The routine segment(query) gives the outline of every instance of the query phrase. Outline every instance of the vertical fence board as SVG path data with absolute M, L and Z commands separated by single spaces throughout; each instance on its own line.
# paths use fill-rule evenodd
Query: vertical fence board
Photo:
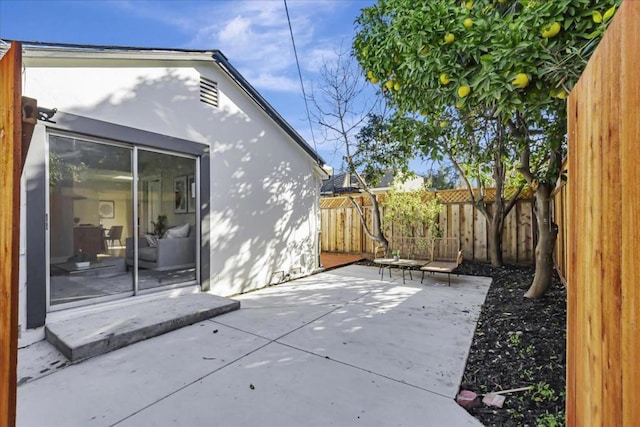
M 341 208 L 336 211 L 337 216 L 336 239 L 336 251 L 340 252 L 344 252 L 344 241 L 345 219 L 345 208 Z
M 514 206 L 505 219 L 503 241 L 503 258 L 511 262 L 518 262 L 517 227 L 517 212 Z
M 462 208 L 463 219 L 462 223 L 463 231 L 463 256 L 467 259 L 475 260 L 474 243 L 474 207 L 471 205 L 464 205 Z
M 567 261 L 566 265 L 568 293 L 567 316 L 567 426 L 636 426 L 640 415 L 637 396 L 640 385 L 640 359 L 638 348 L 640 333 L 640 297 L 638 257 L 640 242 L 640 201 L 637 195 L 640 173 L 637 164 L 637 145 L 640 140 L 640 84 L 635 76 L 640 65 L 640 54 L 637 49 L 640 39 L 640 2 L 626 0 L 622 4 L 579 81 L 570 95 L 568 105 L 569 131 L 569 169 L 571 177 L 567 193 Z
M 18 262 L 19 244 L 19 236 L 16 231 L 20 224 L 20 178 L 22 162 L 22 114 L 21 89 L 22 48 L 20 43 L 13 42 L 10 48 L 0 61 L 0 132 L 0 304 L 0 425 L 9 427 L 15 425 L 16 409 L 16 393 L 18 326 L 18 296 L 19 266 Z
M 594 206 L 601 215 L 603 206 L 607 206 L 607 211 L 616 213 L 610 218 L 603 218 L 600 249 L 603 255 L 603 262 L 607 267 L 602 270 L 602 282 L 610 285 L 610 287 L 599 287 L 598 295 L 601 301 L 603 314 L 602 323 L 602 358 L 608 363 L 600 367 L 603 380 L 603 394 L 607 394 L 609 390 L 621 390 L 621 379 L 618 372 L 607 368 L 609 364 L 620 366 L 621 349 L 620 344 L 620 313 L 619 308 L 621 304 L 621 274 L 619 261 L 621 257 L 621 210 L 619 140 L 604 137 L 602 141 L 601 148 L 602 152 L 601 156 L 602 178 L 600 182 L 602 198 L 601 204 Z M 600 116 L 602 135 L 619 135 L 618 119 L 620 115 L 619 93 L 605 90 L 603 95 L 603 105 L 607 107 Z M 617 395 L 618 399 L 603 407 L 602 420 L 616 420 L 622 412 L 622 395 Z M 616 75 L 620 72 L 619 52 L 616 61 L 607 61 L 602 64 L 600 84 L 606 85 L 607 76 Z M 613 32 L 614 40 L 610 41 L 615 47 L 621 44 L 621 32 Z M 636 114 L 635 121 L 639 119 Z
M 345 243 L 344 252 L 353 252 L 353 234 L 352 221 L 353 209 L 345 209 Z
M 450 230 L 450 236 L 460 239 L 460 205 L 454 204 L 456 205 L 449 205 L 451 213 Z
M 640 265 L 638 259 L 640 236 L 640 199 L 637 193 L 640 177 L 637 145 L 640 140 L 640 124 L 638 118 L 640 107 L 640 80 L 636 77 L 640 64 L 640 55 L 637 50 L 640 45 L 640 4 L 626 0 L 619 12 L 624 16 L 618 19 L 623 32 L 619 49 L 622 54 L 620 65 L 622 69 L 620 82 L 623 87 L 618 92 L 620 108 L 620 116 L 624 121 L 619 131 L 621 146 L 620 152 L 621 164 L 621 231 L 623 238 L 621 248 L 621 304 L 620 308 L 621 340 L 621 352 L 620 369 L 622 381 L 621 387 L 622 403 L 622 425 L 629 426 L 640 421 L 640 406 L 635 398 L 640 387 L 640 357 L 637 350 L 640 339 Z
M 438 223 L 439 229 L 442 234 L 443 237 L 448 237 L 448 232 L 449 234 L 448 227 L 448 207 L 446 204 L 438 216 Z
M 329 227 L 330 232 L 329 237 L 330 235 L 330 251 L 335 252 L 338 250 L 337 245 L 337 234 L 338 220 L 337 210 L 331 210 L 330 213 L 330 229 Z
M 353 232 L 354 252 L 364 252 L 364 249 L 362 245 L 362 227 L 360 224 L 360 217 L 357 212 L 354 212 L 352 219 L 353 225 Z
M 532 212 L 533 207 L 531 202 L 527 201 L 519 206 L 518 213 L 518 259 L 531 260 L 533 259 L 533 235 Z
M 328 250 L 329 246 L 329 228 L 330 224 L 329 219 L 329 209 L 321 209 L 321 250 Z
M 481 261 L 485 261 L 488 259 L 487 246 L 487 223 L 485 217 L 476 209 L 474 209 L 473 224 L 472 222 L 473 232 L 473 250 L 475 259 Z
M 582 271 L 570 267 L 578 260 L 578 242 L 573 236 L 573 230 L 580 218 L 578 214 L 569 209 L 567 220 L 569 238 L 568 242 L 569 262 L 567 272 L 567 377 L 566 422 L 567 426 L 576 426 L 585 425 L 581 414 L 577 409 L 576 401 L 583 400 L 581 392 L 577 387 L 578 372 L 581 368 L 579 362 L 578 348 L 583 348 L 583 340 L 574 329 L 577 325 L 578 319 L 584 319 L 584 304 L 578 305 L 577 301 L 581 298 L 579 288 L 570 285 L 581 281 L 586 274 Z M 568 118 L 569 147 L 575 144 L 574 140 L 581 140 L 583 136 L 578 122 L 576 96 L 570 95 L 567 102 Z M 570 184 L 567 207 L 578 206 L 577 199 L 580 190 L 584 192 L 584 183 L 576 180 Z M 576 170 L 575 165 L 579 160 L 580 152 L 575 151 L 568 158 L 568 165 L 573 177 Z

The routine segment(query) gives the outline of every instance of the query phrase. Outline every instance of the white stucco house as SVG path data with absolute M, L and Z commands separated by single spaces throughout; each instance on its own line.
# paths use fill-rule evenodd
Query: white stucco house
M 23 176 L 20 287 L 20 328 L 23 333 L 43 328 L 50 313 L 104 302 L 127 301 L 142 294 L 191 285 L 222 296 L 235 295 L 295 276 L 310 274 L 319 266 L 319 192 L 324 177 L 323 160 L 218 51 L 91 46 L 23 42 L 23 95 L 37 100 L 40 119 L 34 131 Z

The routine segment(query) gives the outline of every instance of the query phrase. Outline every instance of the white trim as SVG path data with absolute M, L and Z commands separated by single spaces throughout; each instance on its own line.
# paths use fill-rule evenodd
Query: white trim
M 52 311 L 52 307 L 50 303 L 50 279 L 51 275 L 50 271 L 51 257 L 50 230 L 50 211 L 51 213 L 50 203 L 50 146 L 49 142 L 50 134 L 45 127 L 45 140 L 44 144 L 45 152 L 44 164 L 45 174 L 45 215 L 46 219 L 45 226 L 45 278 L 45 296 L 46 300 L 45 305 L 46 309 L 45 313 Z M 46 321 L 46 314 L 45 315 L 45 323 Z
M 211 63 L 214 51 L 197 52 L 185 51 L 138 50 L 116 49 L 93 49 L 89 47 L 68 48 L 56 46 L 50 46 L 52 47 L 23 45 L 23 60 L 27 61 L 24 65 L 31 66 L 43 66 L 38 64 L 48 64 L 59 59 L 90 60 L 131 60 L 154 61 L 162 60 L 165 61 L 203 61 Z M 77 62 L 72 65 L 77 66 Z

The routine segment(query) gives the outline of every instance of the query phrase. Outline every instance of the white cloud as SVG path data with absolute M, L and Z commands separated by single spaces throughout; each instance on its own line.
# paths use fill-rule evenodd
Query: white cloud
M 326 48 L 314 48 L 309 51 L 303 63 L 306 70 L 312 72 L 319 72 L 322 68 L 325 63 L 333 63 L 337 58 L 337 53 L 336 49 Z
M 293 91 L 290 81 L 297 79 L 297 72 L 287 17 L 283 1 L 267 0 L 245 0 L 206 2 L 195 1 L 167 2 L 126 1 L 114 3 L 131 13 L 153 19 L 177 28 L 190 39 L 182 47 L 200 49 L 220 49 L 244 75 L 259 74 L 261 82 L 251 81 L 258 87 L 263 87 L 262 81 L 268 83 L 281 82 L 275 86 L 286 92 Z M 317 73 L 324 62 L 334 57 L 340 43 L 349 47 L 352 29 L 335 26 L 343 10 L 363 3 L 344 1 L 289 0 L 287 4 L 301 67 L 307 73 Z M 340 31 L 345 32 L 339 40 Z
M 298 94 L 302 99 L 300 84 L 298 79 L 280 75 L 276 75 L 268 73 L 262 73 L 256 74 L 249 72 L 246 76 L 253 86 L 260 89 L 264 89 L 279 92 L 285 92 Z
M 218 35 L 219 40 L 224 43 L 236 43 L 245 44 L 251 40 L 251 20 L 239 16 L 227 22 Z

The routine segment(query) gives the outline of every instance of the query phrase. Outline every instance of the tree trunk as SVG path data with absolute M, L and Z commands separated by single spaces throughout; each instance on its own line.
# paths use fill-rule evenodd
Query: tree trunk
M 388 256 L 389 249 L 389 245 L 388 241 L 383 232 L 382 227 L 379 204 L 376 195 L 369 192 L 368 193 L 372 202 L 373 220 L 373 234 L 375 235 L 374 239 L 379 243 L 379 246 L 384 247 L 385 251 L 385 256 Z
M 502 248 L 502 240 L 503 232 L 504 216 L 500 213 L 496 212 L 489 223 L 488 248 L 489 256 L 492 266 L 498 267 L 503 265 Z
M 386 238 L 382 229 L 382 224 L 379 205 L 376 195 L 366 189 L 365 192 L 369 197 L 372 203 L 372 212 L 373 216 L 372 221 L 372 230 L 370 230 L 366 222 L 365 216 L 360 207 L 351 196 L 347 196 L 350 201 L 356 210 L 359 216 L 365 232 L 372 240 L 378 242 L 379 246 L 384 248 L 385 256 L 388 256 L 389 248 L 389 244 L 387 238 Z
M 543 296 L 551 286 L 554 268 L 553 253 L 558 232 L 558 227 L 553 221 L 551 215 L 551 194 L 553 187 L 550 183 L 540 183 L 535 192 L 536 200 L 536 217 L 538 225 L 538 240 L 535 251 L 535 274 L 533 282 L 523 297 L 530 298 L 538 298 Z

